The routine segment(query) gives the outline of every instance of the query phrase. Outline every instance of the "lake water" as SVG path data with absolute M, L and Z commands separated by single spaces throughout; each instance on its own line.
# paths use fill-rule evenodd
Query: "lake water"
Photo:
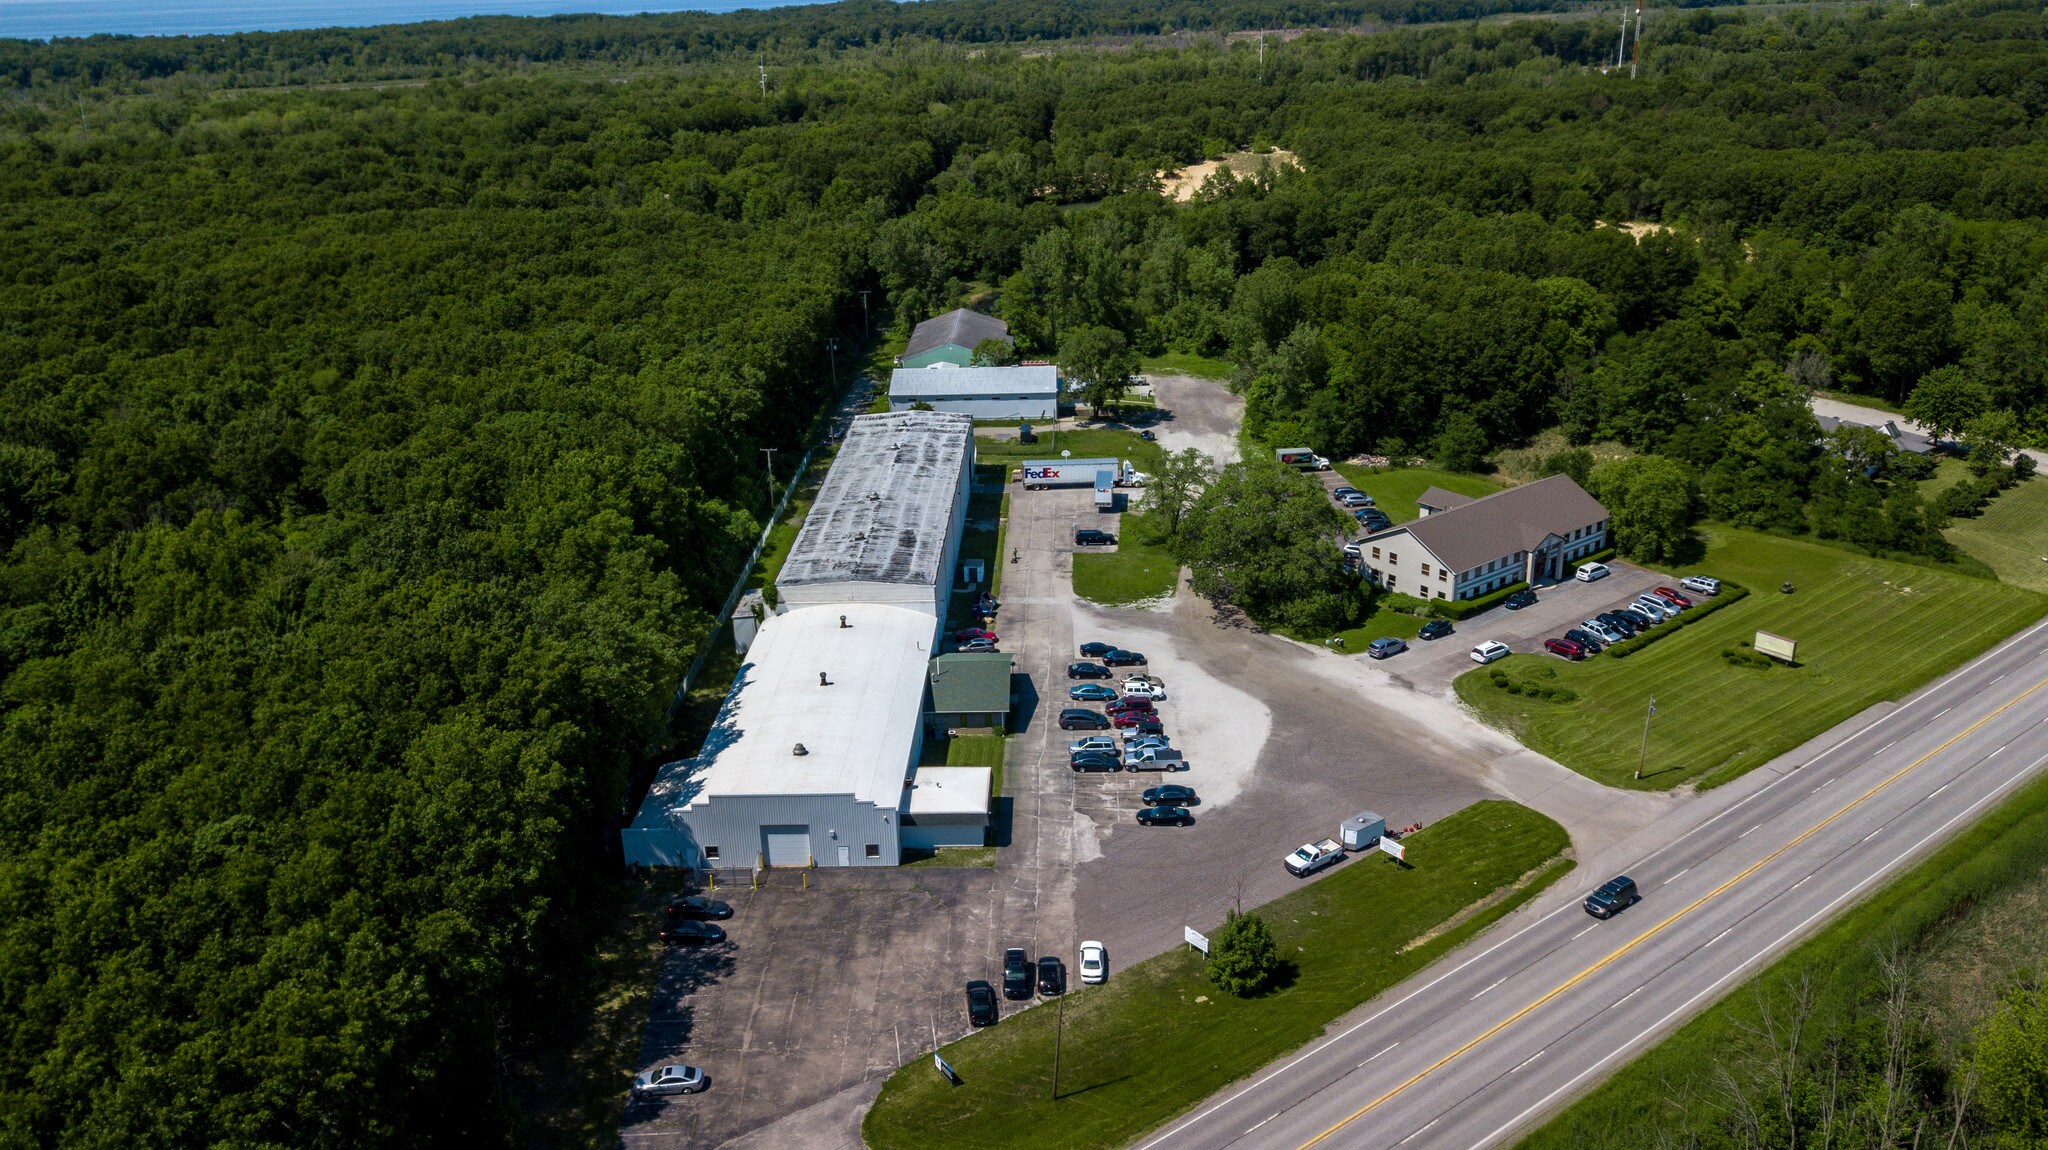
M 0 0 L 0 38 L 47 39 L 56 36 L 84 36 L 100 33 L 147 35 L 190 35 L 346 26 L 362 26 L 451 19 L 482 15 L 540 16 L 569 13 L 633 14 L 652 11 L 703 11 L 716 12 L 779 7 L 816 0 L 700 0 L 690 3 L 661 3 L 657 0 L 333 0 L 291 3 L 284 0 L 166 0 L 160 3 L 137 0 Z

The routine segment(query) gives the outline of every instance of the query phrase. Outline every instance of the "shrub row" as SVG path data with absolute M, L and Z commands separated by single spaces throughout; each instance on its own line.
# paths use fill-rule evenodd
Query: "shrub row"
M 1720 595 L 1681 613 L 1671 624 L 1658 626 L 1608 648 L 1608 653 L 1617 658 L 1622 658 L 1683 628 L 1699 621 L 1747 596 L 1748 590 L 1742 586 L 1722 581 Z
M 1527 582 L 1516 582 L 1476 599 L 1463 601 L 1433 600 L 1429 602 L 1429 611 L 1439 617 L 1460 621 L 1497 606 L 1508 597 L 1520 591 L 1528 589 Z
M 1564 703 L 1573 702 L 1578 698 L 1577 691 L 1565 686 L 1551 686 L 1517 681 L 1498 667 L 1489 671 L 1489 679 L 1495 687 L 1514 695 L 1543 699 L 1547 701 Z
M 1768 669 L 1773 666 L 1774 660 L 1756 651 L 1746 643 L 1734 648 L 1724 649 L 1721 653 L 1721 657 L 1732 666 L 1761 669 Z

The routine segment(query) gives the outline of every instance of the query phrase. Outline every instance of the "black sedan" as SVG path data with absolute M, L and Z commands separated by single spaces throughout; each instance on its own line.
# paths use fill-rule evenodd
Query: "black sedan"
M 1455 629 L 1448 620 L 1432 620 L 1422 626 L 1418 632 L 1418 637 L 1423 640 L 1433 640 L 1453 634 Z
M 1113 672 L 1105 665 L 1089 662 L 1070 663 L 1067 669 L 1067 677 L 1071 680 L 1107 679 L 1113 677 Z
M 1101 657 L 1115 649 L 1114 645 L 1097 641 L 1080 644 L 1079 653 L 1083 657 L 1092 659 Z
M 666 908 L 667 917 L 672 920 L 690 919 L 711 920 L 722 920 L 731 918 L 733 913 L 731 906 L 722 901 L 702 896 L 689 896 L 670 900 Z
M 1140 825 L 1153 826 L 1165 825 L 1180 826 L 1191 826 L 1195 820 L 1187 809 L 1173 806 L 1154 806 L 1139 810 L 1136 814 L 1136 820 Z
M 1113 649 L 1102 655 L 1103 663 L 1109 667 L 1144 665 L 1148 662 L 1142 653 L 1119 649 Z
M 1599 639 L 1590 632 L 1582 628 L 1572 628 L 1565 633 L 1565 637 L 1578 643 L 1590 654 L 1596 654 L 1602 650 L 1604 645 Z
M 1063 962 L 1057 957 L 1048 955 L 1040 958 L 1037 964 L 1037 988 L 1040 996 L 1055 996 L 1063 994 L 1066 988 L 1066 973 Z
M 726 941 L 726 932 L 715 924 L 689 919 L 683 919 L 666 924 L 657 934 L 661 941 L 671 946 L 712 944 Z
M 994 1024 L 998 1019 L 998 1003 L 993 985 L 984 980 L 973 980 L 966 983 L 965 989 L 971 1025 L 981 1027 Z
M 1003 994 L 1006 999 L 1023 1000 L 1032 997 L 1033 979 L 1032 967 L 1023 948 L 1008 948 L 1005 953 L 1005 967 L 1003 981 Z
M 1533 591 L 1525 589 L 1511 595 L 1505 600 L 1504 605 L 1508 610 L 1519 610 L 1538 602 L 1537 597 Z
M 1183 806 L 1192 804 L 1198 801 L 1194 788 L 1178 784 L 1167 784 L 1148 788 L 1142 793 L 1141 800 L 1149 806 Z
M 1070 768 L 1075 771 L 1102 771 L 1115 772 L 1122 768 L 1115 754 L 1099 751 L 1076 752 L 1070 756 Z
M 1059 721 L 1059 728 L 1065 730 L 1105 730 L 1110 728 L 1111 724 L 1109 717 L 1099 712 L 1082 708 L 1068 708 L 1061 711 Z

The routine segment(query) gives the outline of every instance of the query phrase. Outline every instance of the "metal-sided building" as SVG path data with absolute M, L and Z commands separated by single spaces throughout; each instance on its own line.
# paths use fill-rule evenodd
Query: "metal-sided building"
M 922 368 L 899 368 L 891 373 L 890 402 L 892 411 L 904 411 L 921 402 L 936 411 L 962 413 L 977 419 L 1051 420 L 1057 418 L 1059 402 L 1058 367 L 1047 365 L 991 367 L 959 367 L 947 365 Z
M 899 367 L 922 368 L 941 363 L 965 367 L 971 365 L 974 348 L 983 341 L 992 339 L 1013 345 L 1006 323 L 992 316 L 962 308 L 926 320 L 916 325 L 903 353 L 898 358 Z
M 763 612 L 743 665 L 698 755 L 663 765 L 622 842 L 626 862 L 650 866 L 726 867 L 896 865 L 902 848 L 980 842 L 987 820 L 987 778 L 982 783 L 978 824 L 969 780 L 934 778 L 921 790 L 918 765 L 929 667 L 944 617 L 965 517 L 973 458 L 970 418 L 956 414 L 908 411 L 855 418 L 776 582 L 777 612 Z M 921 792 L 920 827 L 906 834 L 903 826 Z
M 907 411 L 855 417 L 776 581 L 779 604 L 793 610 L 808 606 L 853 603 L 882 603 L 923 611 L 930 619 L 934 637 L 944 620 L 966 516 L 974 455 L 971 417 L 955 413 Z

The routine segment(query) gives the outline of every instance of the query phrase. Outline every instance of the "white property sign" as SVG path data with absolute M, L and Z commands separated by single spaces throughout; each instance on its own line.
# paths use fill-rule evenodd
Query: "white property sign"
M 1758 653 L 1790 663 L 1795 661 L 1796 643 L 1792 639 L 1758 629 L 1754 636 L 1753 647 Z
M 1206 955 L 1210 952 L 1209 941 L 1206 936 L 1196 931 L 1191 927 L 1184 927 L 1184 938 L 1187 944 L 1197 949 Z
M 1379 849 L 1398 860 L 1405 861 L 1405 848 L 1397 841 L 1383 834 L 1378 841 Z

